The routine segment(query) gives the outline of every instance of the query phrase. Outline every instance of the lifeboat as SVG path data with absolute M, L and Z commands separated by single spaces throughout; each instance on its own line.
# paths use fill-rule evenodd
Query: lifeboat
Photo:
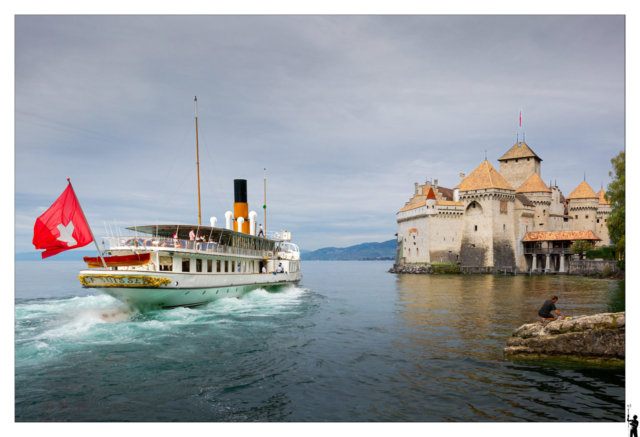
M 117 256 L 103 257 L 107 267 L 139 266 L 149 264 L 151 257 L 151 253 L 143 253 L 139 254 Z M 89 268 L 95 268 L 104 267 L 100 257 L 84 257 L 84 262 L 87 263 Z

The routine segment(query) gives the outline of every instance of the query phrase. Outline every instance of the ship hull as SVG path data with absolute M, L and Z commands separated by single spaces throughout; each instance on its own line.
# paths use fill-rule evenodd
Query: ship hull
M 225 298 L 235 298 L 256 289 L 264 289 L 270 291 L 276 291 L 281 288 L 299 283 L 301 279 L 300 273 L 264 274 L 196 274 L 169 272 L 142 272 L 128 271 L 124 272 L 110 271 L 84 270 L 80 272 L 79 278 L 84 288 L 95 288 L 123 302 L 129 307 L 144 310 L 202 305 L 215 300 Z

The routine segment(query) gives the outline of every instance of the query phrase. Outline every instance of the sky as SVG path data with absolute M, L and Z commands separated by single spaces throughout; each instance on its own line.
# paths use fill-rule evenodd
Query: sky
M 609 183 L 610 159 L 625 148 L 625 21 L 623 16 L 15 16 L 15 252 L 31 252 L 34 222 L 64 190 L 69 177 L 97 239 L 106 236 L 105 222 L 122 226 L 162 223 L 196 224 L 198 220 L 194 96 L 198 97 L 199 154 L 203 225 L 214 215 L 223 227 L 225 212 L 233 209 L 233 179 L 248 179 L 249 205 L 263 223 L 263 168 L 267 169 L 267 228 L 291 230 L 294 242 L 306 250 L 390 240 L 397 231 L 396 214 L 413 195 L 414 183 L 436 178 L 447 189 L 457 185 L 460 173 L 470 174 L 486 157 L 498 169 L 498 158 L 516 143 L 520 108 L 527 143 L 542 160 L 541 179 L 556 182 L 566 196 L 585 178 L 595 191 Z

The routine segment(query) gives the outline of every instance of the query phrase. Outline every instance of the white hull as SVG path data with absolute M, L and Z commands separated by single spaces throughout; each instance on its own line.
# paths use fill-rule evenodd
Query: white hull
M 301 272 L 276 274 L 242 273 L 225 274 L 185 273 L 166 271 L 119 271 L 88 269 L 80 271 L 79 277 L 84 288 L 95 288 L 117 299 L 134 308 L 143 309 L 201 305 L 222 298 L 229 298 L 238 297 L 247 292 L 260 288 L 271 290 L 277 289 L 290 284 L 297 284 L 301 279 Z

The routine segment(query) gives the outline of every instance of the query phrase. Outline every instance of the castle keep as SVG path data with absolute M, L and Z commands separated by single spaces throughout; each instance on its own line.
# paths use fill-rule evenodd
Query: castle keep
M 541 158 L 524 142 L 518 142 L 499 159 L 500 167 L 499 171 L 486 160 L 467 176 L 460 174 L 460 183 L 452 189 L 438 186 L 438 180 L 428 181 L 423 185 L 415 184 L 413 196 L 397 214 L 398 232 L 398 247 L 396 263 L 430 263 L 459 264 L 464 267 L 486 267 L 567 272 L 571 245 L 575 240 L 589 240 L 600 246 L 610 244 L 606 222 L 612 210 L 602 189 L 596 194 L 585 181 L 579 184 L 571 194 L 565 198 L 558 186 L 546 186 L 541 177 Z

